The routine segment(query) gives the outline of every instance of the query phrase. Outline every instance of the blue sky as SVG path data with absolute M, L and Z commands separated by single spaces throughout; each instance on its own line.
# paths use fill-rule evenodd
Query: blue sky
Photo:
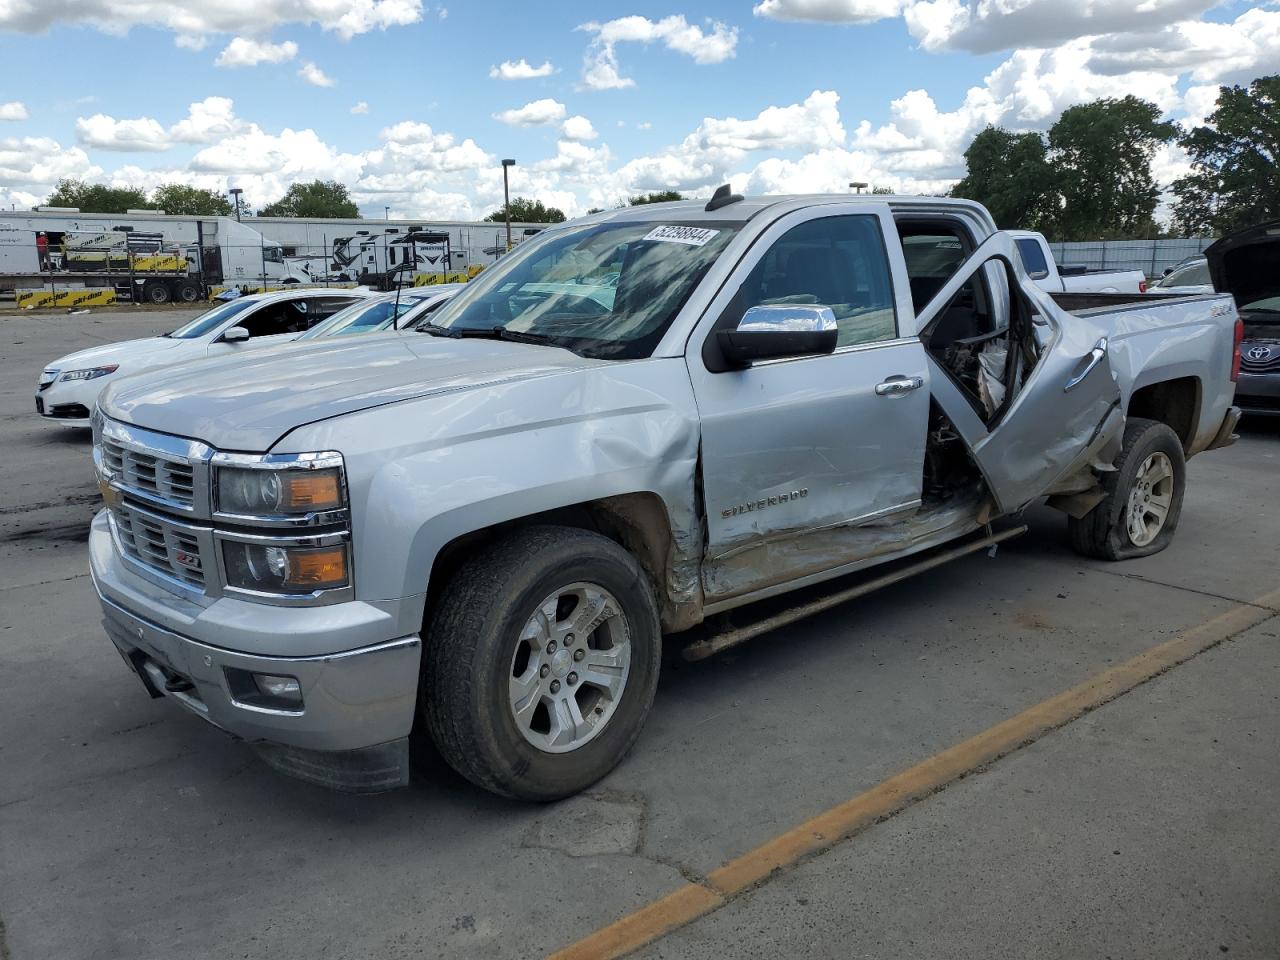
M 670 187 L 703 194 L 725 178 L 756 192 L 837 189 L 850 179 L 865 179 L 907 192 L 940 190 L 962 173 L 960 156 L 970 137 L 988 122 L 1042 129 L 1072 102 L 1133 92 L 1155 100 L 1172 118 L 1196 121 L 1210 108 L 1217 85 L 1280 70 L 1280 11 L 1276 5 L 1179 0 L 976 0 L 719 0 L 691 5 L 623 2 L 435 3 L 418 0 L 215 0 L 207 11 L 187 0 L 13 0 L 1 4 L 0 163 L 0 202 L 22 206 L 42 200 L 59 175 L 151 187 L 173 179 L 221 189 L 235 182 L 255 205 L 275 199 L 292 180 L 331 177 L 347 182 L 366 213 L 463 218 L 484 215 L 500 197 L 499 157 L 517 158 L 512 189 L 576 211 L 617 201 L 632 191 Z M 520 61 L 552 72 L 523 80 L 491 76 L 494 67 Z M 1185 160 L 1170 150 L 1156 164 L 1170 178 Z

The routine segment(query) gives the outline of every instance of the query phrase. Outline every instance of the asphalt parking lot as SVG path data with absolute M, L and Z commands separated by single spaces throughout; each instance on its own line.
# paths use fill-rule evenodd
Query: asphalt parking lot
M 36 420 L 31 395 L 42 364 L 73 349 L 175 327 L 180 313 L 0 318 L 0 959 L 531 957 L 555 952 L 605 930 L 571 956 L 595 956 L 662 912 L 639 913 L 675 890 L 709 891 L 703 908 L 639 950 L 641 957 L 1277 957 L 1280 953 L 1280 491 L 1280 423 L 1246 424 L 1237 445 L 1193 460 L 1180 529 L 1168 552 L 1119 565 L 1082 560 L 1068 549 L 1063 518 L 1043 508 L 1029 512 L 1030 533 L 1003 545 L 994 560 L 980 553 L 694 665 L 670 660 L 647 729 L 632 755 L 588 795 L 545 807 L 504 801 L 473 788 L 429 758 L 412 788 L 372 798 L 337 795 L 272 773 L 249 750 L 170 704 L 149 700 L 102 632 L 83 545 L 97 501 L 87 437 Z M 718 869 L 909 768 L 928 771 L 940 753 L 1154 649 L 1190 636 L 1203 651 L 1079 716 L 1050 724 L 996 762 L 982 760 L 892 815 L 878 816 L 729 894 L 715 893 Z

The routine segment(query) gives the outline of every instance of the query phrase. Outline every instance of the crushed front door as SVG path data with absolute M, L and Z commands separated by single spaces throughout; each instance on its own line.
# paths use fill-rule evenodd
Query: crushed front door
M 1123 430 L 1119 388 L 1111 367 L 1106 331 L 1086 318 L 1068 314 L 1026 276 L 1011 238 L 1001 232 L 987 239 L 957 271 L 917 317 L 917 328 L 928 349 L 931 326 L 948 308 L 963 285 L 985 268 L 991 278 L 1008 276 L 1007 288 L 991 283 L 997 311 L 1003 313 L 1012 335 L 1005 338 L 1010 350 L 1028 350 L 1012 384 L 1003 384 L 1009 393 L 992 414 L 984 409 L 944 363 L 939 350 L 927 349 L 932 394 L 968 446 L 1002 514 L 1020 509 L 1090 463 L 1103 450 L 1109 450 Z

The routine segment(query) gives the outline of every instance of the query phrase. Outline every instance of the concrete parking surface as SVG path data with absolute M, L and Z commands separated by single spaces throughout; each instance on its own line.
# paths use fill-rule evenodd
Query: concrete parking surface
M 1241 608 L 1255 625 L 1003 758 L 775 875 L 641 949 L 644 957 L 1278 957 L 1280 949 L 1280 604 L 1266 596 L 1280 588 L 1280 424 L 1246 424 L 1236 446 L 1194 459 L 1180 529 L 1168 552 L 1119 565 L 1082 560 L 1068 549 L 1063 518 L 1043 508 L 1029 512 L 1030 534 L 1003 545 L 994 560 L 978 554 L 691 666 L 670 657 L 648 725 L 631 757 L 586 796 L 544 807 L 504 801 L 475 789 L 427 756 L 412 788 L 372 798 L 338 795 L 273 774 L 248 749 L 168 703 L 150 700 L 104 636 L 84 554 L 88 522 L 97 508 L 87 437 L 37 420 L 31 398 L 40 367 L 72 349 L 173 328 L 190 312 L 4 318 L 0 326 L 0 959 L 530 957 L 558 951 L 687 885 L 701 886 L 719 866 L 898 773 L 1126 660 Z

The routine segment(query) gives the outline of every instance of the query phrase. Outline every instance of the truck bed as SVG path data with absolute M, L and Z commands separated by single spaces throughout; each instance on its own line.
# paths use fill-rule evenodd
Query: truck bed
M 1122 308 L 1136 309 L 1179 301 L 1191 302 L 1216 298 L 1222 294 L 1193 294 L 1187 295 L 1154 293 L 1131 293 L 1049 292 L 1049 296 L 1065 311 L 1078 315 L 1094 315 L 1116 311 Z

